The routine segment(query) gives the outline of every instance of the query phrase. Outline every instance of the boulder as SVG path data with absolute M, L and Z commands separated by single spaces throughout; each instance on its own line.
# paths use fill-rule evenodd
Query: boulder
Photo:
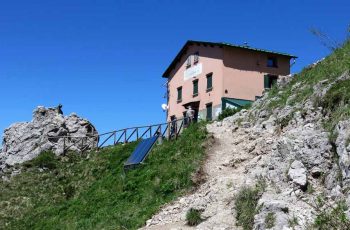
M 307 180 L 306 169 L 303 164 L 303 163 L 297 160 L 295 160 L 291 165 L 289 170 L 288 173 L 288 177 L 292 180 L 294 184 L 298 185 L 301 189 L 305 189 L 307 185 Z
M 91 149 L 96 145 L 98 133 L 93 125 L 87 120 L 79 117 L 75 114 L 64 116 L 61 109 L 61 105 L 55 108 L 46 108 L 42 106 L 38 106 L 33 112 L 33 118 L 31 122 L 23 122 L 12 124 L 9 128 L 5 129 L 3 137 L 2 149 L 0 153 L 0 171 L 7 166 L 12 166 L 18 163 L 22 163 L 32 159 L 39 155 L 41 152 L 51 150 L 57 155 L 61 155 L 64 151 L 64 147 L 72 145 L 71 151 L 80 151 L 80 149 Z M 61 136 L 68 136 L 71 138 L 64 140 Z M 80 142 L 81 138 L 79 137 L 85 137 L 83 142 Z M 76 142 L 82 145 L 77 147 Z

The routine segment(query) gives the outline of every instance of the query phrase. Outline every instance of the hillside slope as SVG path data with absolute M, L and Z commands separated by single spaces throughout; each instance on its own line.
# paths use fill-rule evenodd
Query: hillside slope
M 204 143 L 206 139 L 206 131 L 203 124 L 197 124 L 186 129 L 177 141 L 166 141 L 161 145 L 154 148 L 143 166 L 127 172 L 123 172 L 123 164 L 135 147 L 135 143 L 106 148 L 97 153 L 93 152 L 86 156 L 79 156 L 74 152 L 65 157 L 56 158 L 52 153 L 44 153 L 30 162 L 17 166 L 22 172 L 8 180 L 0 180 L 0 229 L 135 229 L 144 225 L 145 221 L 164 204 L 171 201 L 181 194 L 189 191 L 197 182 L 193 181 L 193 176 L 199 168 L 204 157 Z M 18 168 L 12 171 L 18 173 Z
M 208 179 L 196 192 L 179 198 L 174 202 L 163 207 L 161 211 L 148 220 L 145 229 L 276 229 L 350 229 L 350 150 L 350 40 L 339 49 L 316 65 L 304 69 L 301 73 L 271 89 L 263 98 L 254 103 L 251 109 L 242 111 L 222 121 L 207 125 L 208 132 L 212 132 L 216 140 L 204 167 Z M 187 224 L 192 217 L 188 210 L 196 210 L 200 215 L 197 219 L 197 226 L 191 227 Z

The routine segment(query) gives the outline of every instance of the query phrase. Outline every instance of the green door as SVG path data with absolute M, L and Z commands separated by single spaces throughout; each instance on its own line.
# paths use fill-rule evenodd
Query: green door
M 212 120 L 212 103 L 206 105 L 206 109 L 207 113 L 206 114 L 206 118 L 208 121 Z
M 266 89 L 270 88 L 270 80 L 269 75 L 264 75 L 264 88 Z

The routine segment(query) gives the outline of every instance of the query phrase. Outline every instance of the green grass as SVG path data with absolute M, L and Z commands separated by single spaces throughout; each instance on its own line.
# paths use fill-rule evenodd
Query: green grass
M 193 208 L 191 208 L 191 210 L 190 208 L 186 214 L 186 220 L 188 225 L 191 226 L 195 226 L 199 224 L 203 221 L 201 217 L 201 211 Z
M 269 92 L 268 98 L 275 98 L 275 100 L 271 101 L 267 106 L 270 111 L 276 108 L 281 108 L 287 105 L 287 100 L 293 93 L 294 99 L 290 100 L 289 105 L 293 105 L 305 101 L 313 92 L 313 86 L 319 82 L 323 80 L 327 79 L 331 82 L 333 81 L 346 71 L 349 70 L 350 62 L 350 40 L 347 40 L 341 48 L 335 50 L 332 54 L 327 57 L 314 68 L 307 68 L 303 69 L 300 73 L 296 74 L 289 84 L 284 88 L 280 90 L 275 85 Z M 297 84 L 301 84 L 292 91 L 292 87 Z
M 258 200 L 259 200 L 263 191 L 265 190 L 266 186 L 266 181 L 262 179 L 260 179 L 256 185 L 255 187 L 243 187 L 239 192 L 235 200 L 236 218 L 237 222 L 235 223 L 239 226 L 242 226 L 244 230 L 249 230 L 253 229 L 254 222 L 254 218 L 255 214 L 257 214 L 259 210 L 258 204 Z
M 57 161 L 56 157 L 54 153 L 50 151 L 47 151 L 43 152 L 38 156 L 34 159 L 23 164 L 26 167 L 37 167 L 42 168 L 55 169 L 57 166 Z
M 244 230 L 249 230 L 253 228 L 254 222 L 254 217 L 256 213 L 257 206 L 259 198 L 260 198 L 259 191 L 259 190 L 252 188 L 246 187 L 241 189 L 235 202 L 236 215 L 237 223 L 238 226 L 242 226 Z
M 316 229 L 325 230 L 332 229 L 345 230 L 349 230 L 350 222 L 350 221 L 347 217 L 345 212 L 349 209 L 346 205 L 345 201 L 340 201 L 333 207 L 329 207 L 325 209 L 320 208 L 313 225 Z
M 321 100 L 317 100 L 317 105 L 323 107 L 323 112 L 329 116 L 329 119 L 324 122 L 325 129 L 331 133 L 330 136 L 331 141 L 334 143 L 338 133 L 335 133 L 335 128 L 339 121 L 344 120 L 350 118 L 350 79 L 347 80 L 339 81 L 332 86 Z
M 71 153 L 67 157 L 57 158 L 51 158 L 44 154 L 44 158 L 56 166 L 40 172 L 38 167 L 43 165 L 35 163 L 38 158 L 28 163 L 23 169 L 22 173 L 12 178 L 10 182 L 0 181 L 0 229 L 135 229 L 144 225 L 145 221 L 149 218 L 164 204 L 189 191 L 194 185 L 190 177 L 199 168 L 204 157 L 204 150 L 203 143 L 206 138 L 206 132 L 203 124 L 194 124 L 184 131 L 177 141 L 165 142 L 161 145 L 155 147 L 144 164 L 136 169 L 124 173 L 123 164 L 135 147 L 136 143 L 121 145 L 104 149 L 97 153 L 90 153 L 89 160 Z

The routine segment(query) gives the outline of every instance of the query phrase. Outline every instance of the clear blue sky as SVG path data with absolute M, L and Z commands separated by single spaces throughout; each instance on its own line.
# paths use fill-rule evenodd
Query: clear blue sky
M 176 1 L 147 0 L 142 1 L 122 0 L 54 0 L 46 1 L 11 0 L 0 3 L 0 132 L 14 122 L 31 120 L 32 111 L 37 105 L 52 106 L 62 103 L 65 114 L 74 112 L 92 121 L 100 132 L 131 126 L 162 122 L 166 117 L 159 106 L 166 101 L 163 97 L 165 90 L 161 85 L 166 81 L 160 76 L 185 42 L 190 39 L 241 44 L 247 41 L 251 46 L 296 54 L 299 58 L 292 71 L 297 72 L 307 65 L 330 53 L 309 31 L 310 26 L 319 28 L 335 39 L 340 40 L 345 38 L 347 28 L 350 23 L 350 2 L 333 0 L 286 1 L 272 0 L 238 1 L 210 1 L 206 0 Z

